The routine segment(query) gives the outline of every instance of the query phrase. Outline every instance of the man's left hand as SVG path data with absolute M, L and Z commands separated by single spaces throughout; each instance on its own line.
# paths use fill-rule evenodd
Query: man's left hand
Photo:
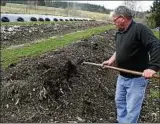
M 153 76 L 153 75 L 157 72 L 151 69 L 146 69 L 145 71 L 144 69 L 142 76 L 144 76 L 146 78 L 152 78 Z

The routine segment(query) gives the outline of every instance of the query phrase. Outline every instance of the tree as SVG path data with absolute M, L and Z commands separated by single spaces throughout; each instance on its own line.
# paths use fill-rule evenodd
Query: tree
M 149 23 L 150 25 L 149 26 L 153 28 L 160 26 L 160 0 L 156 0 L 153 2 L 153 6 L 151 6 L 150 15 L 148 18 Z
M 45 1 L 43 0 L 38 0 L 38 5 L 41 6 L 45 6 Z
M 133 16 L 136 16 L 137 12 L 138 1 L 131 0 L 129 1 L 124 1 L 124 5 L 131 9 L 133 13 Z
M 6 1 L 3 1 L 1 0 L 1 6 L 5 6 L 6 5 Z

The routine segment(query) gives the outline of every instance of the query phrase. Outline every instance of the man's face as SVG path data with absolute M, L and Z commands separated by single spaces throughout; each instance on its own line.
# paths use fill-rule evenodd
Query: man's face
M 116 26 L 118 29 L 124 29 L 125 28 L 124 25 L 125 21 L 123 16 L 113 16 L 113 22 Z

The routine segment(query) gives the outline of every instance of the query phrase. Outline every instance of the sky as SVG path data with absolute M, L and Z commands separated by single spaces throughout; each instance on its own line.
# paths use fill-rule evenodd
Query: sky
M 124 1 L 71 1 L 74 2 L 85 3 L 89 3 L 103 6 L 107 9 L 114 9 L 120 5 L 123 5 Z M 150 6 L 152 6 L 153 2 L 154 1 L 138 1 L 137 6 L 139 6 L 138 9 L 139 7 L 139 11 L 143 12 L 144 11 L 150 10 Z

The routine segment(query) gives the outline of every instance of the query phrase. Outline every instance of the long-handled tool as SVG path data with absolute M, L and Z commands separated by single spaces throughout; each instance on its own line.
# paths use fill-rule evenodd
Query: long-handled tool
M 116 67 L 110 66 L 105 65 L 104 68 L 114 69 L 115 70 L 128 73 L 136 75 L 138 75 L 142 76 L 144 74 L 141 72 L 134 71 L 132 70 L 124 69 Z M 90 62 L 83 62 L 83 64 L 90 65 L 98 66 L 103 67 L 103 64 L 98 64 Z M 155 78 L 160 79 L 160 75 L 159 77 L 157 74 L 154 74 L 152 78 Z

